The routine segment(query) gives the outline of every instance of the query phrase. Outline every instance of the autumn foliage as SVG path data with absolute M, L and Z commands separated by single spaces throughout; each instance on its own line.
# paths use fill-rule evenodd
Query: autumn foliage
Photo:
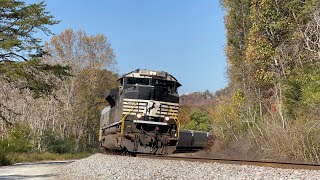
M 226 155 L 241 158 L 265 158 L 319 162 L 320 148 L 319 144 L 320 138 L 319 124 L 320 110 L 319 106 L 320 90 L 319 76 L 320 70 L 319 62 L 320 58 L 320 50 L 317 44 L 320 36 L 319 25 L 320 20 L 319 7 L 319 1 L 310 0 L 304 1 L 287 0 L 283 1 L 269 0 L 224 0 L 222 4 L 226 11 L 225 22 L 227 37 L 226 53 L 228 62 L 228 74 L 230 82 L 227 88 L 227 93 L 221 97 L 221 101 L 210 110 L 213 121 L 213 132 L 221 137 L 221 146 Z

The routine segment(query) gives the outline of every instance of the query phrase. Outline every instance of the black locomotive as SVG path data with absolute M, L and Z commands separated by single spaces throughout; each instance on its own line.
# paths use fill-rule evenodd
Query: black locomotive
M 106 149 L 125 151 L 132 153 L 170 154 L 175 151 L 179 140 L 179 147 L 186 148 L 193 148 L 196 143 L 198 149 L 206 141 L 205 137 L 200 133 L 202 135 L 199 140 L 193 137 L 196 137 L 194 132 L 190 133 L 181 130 L 184 139 L 180 139 L 180 122 L 178 118 L 179 102 L 179 97 L 177 89 L 182 85 L 173 76 L 166 72 L 161 71 L 141 70 L 138 69 L 122 76 L 119 80 L 119 87 L 108 91 L 105 99 L 110 105 L 102 110 L 100 123 L 100 135 L 99 137 L 100 145 Z M 189 143 L 190 139 L 193 141 Z M 207 139 L 208 134 L 206 133 Z
M 178 119 L 179 97 L 177 90 L 180 84 L 175 78 L 166 72 L 159 71 L 139 70 L 139 69 L 125 75 L 118 80 L 120 85 L 118 88 L 110 90 L 107 94 L 106 99 L 110 106 L 102 110 L 100 128 L 101 126 L 100 141 L 101 146 L 110 149 L 128 151 L 132 153 L 142 153 L 165 154 L 169 154 L 175 151 L 177 142 L 179 138 L 179 133 L 180 123 Z

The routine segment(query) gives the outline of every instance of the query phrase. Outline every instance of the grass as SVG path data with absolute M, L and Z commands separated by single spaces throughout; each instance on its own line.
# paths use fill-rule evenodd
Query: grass
M 62 160 L 75 159 L 79 159 L 87 157 L 93 154 L 88 152 L 74 153 L 59 154 L 47 152 L 42 152 L 44 153 L 9 153 L 5 155 L 1 155 L 0 158 L 0 166 L 3 165 L 10 165 L 15 163 L 26 162 L 49 161 L 47 160 Z
M 5 165 L 11 165 L 12 163 L 7 157 L 6 155 L 2 154 L 0 154 L 0 166 Z

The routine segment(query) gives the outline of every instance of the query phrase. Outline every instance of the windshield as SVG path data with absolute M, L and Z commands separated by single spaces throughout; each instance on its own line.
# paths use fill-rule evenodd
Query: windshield
M 169 88 L 167 89 L 171 92 L 175 92 L 177 91 L 176 84 L 174 81 L 170 81 L 157 79 L 153 79 L 152 85 L 154 85 L 156 87 Z
M 127 84 L 130 85 L 137 85 L 135 84 L 142 85 L 150 85 L 150 79 L 148 78 L 134 78 L 130 77 L 128 78 L 127 79 Z
M 144 78 L 140 78 L 128 77 L 125 81 L 124 92 L 124 96 L 125 98 L 136 99 L 153 100 L 169 102 L 175 102 L 175 103 L 179 102 L 179 97 L 177 91 L 177 82 L 173 81 L 164 80 L 158 79 Z
M 156 86 L 165 87 L 169 87 L 173 88 L 174 86 L 174 82 L 172 81 L 162 80 L 158 79 L 154 79 L 153 81 L 153 85 Z

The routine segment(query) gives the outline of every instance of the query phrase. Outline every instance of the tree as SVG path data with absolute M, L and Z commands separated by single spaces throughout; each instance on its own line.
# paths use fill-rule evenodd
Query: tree
M 53 25 L 58 23 L 49 12 L 45 11 L 45 6 L 44 2 L 39 2 L 41 3 L 27 5 L 23 2 L 18 0 L 2 0 L 0 6 L 0 19 L 1 17 L 0 26 L 0 62 L 17 60 L 20 61 L 22 60 L 27 61 L 33 58 L 38 57 L 42 57 L 44 53 L 43 49 L 41 45 L 41 39 L 36 37 L 35 33 L 41 31 L 46 34 L 52 34 L 52 33 L 47 26 Z
M 208 113 L 200 110 L 196 110 L 190 113 L 190 122 L 187 123 L 184 128 L 192 130 L 206 131 L 210 131 L 212 128 L 212 122 Z
M 60 34 L 53 37 L 50 42 L 46 43 L 45 48 L 52 56 L 46 56 L 46 62 L 54 64 L 67 65 L 71 67 L 72 77 L 62 83 L 62 87 L 58 93 L 61 101 L 65 103 L 61 106 L 61 112 L 64 116 L 56 116 L 54 119 L 55 124 L 51 124 L 54 129 L 56 124 L 61 124 L 62 130 L 58 132 L 59 136 L 63 138 L 70 136 L 74 137 L 76 142 L 75 147 L 76 150 L 83 149 L 87 149 L 87 145 L 96 145 L 99 126 L 100 112 L 105 104 L 104 95 L 107 89 L 115 87 L 117 78 L 116 71 L 116 63 L 114 54 L 110 44 L 109 44 L 105 35 L 101 34 L 93 35 L 89 35 L 82 30 L 76 32 L 69 28 Z
M 50 95 L 56 87 L 58 81 L 69 75 L 69 68 L 61 65 L 55 65 L 45 64 L 41 61 L 41 57 L 46 54 L 41 43 L 41 39 L 36 37 L 36 33 L 41 32 L 47 35 L 52 34 L 48 27 L 58 23 L 49 12 L 45 11 L 45 6 L 44 2 L 26 5 L 24 2 L 17 0 L 2 0 L 0 6 L 0 77 L 0 81 L 10 84 L 21 91 L 22 94 L 26 91 L 31 91 L 34 98 L 44 97 Z M 0 100 L 0 118 L 8 124 L 13 124 L 8 120 L 12 114 L 18 115 L 19 113 L 15 112 L 13 107 L 8 107 L 3 99 Z

